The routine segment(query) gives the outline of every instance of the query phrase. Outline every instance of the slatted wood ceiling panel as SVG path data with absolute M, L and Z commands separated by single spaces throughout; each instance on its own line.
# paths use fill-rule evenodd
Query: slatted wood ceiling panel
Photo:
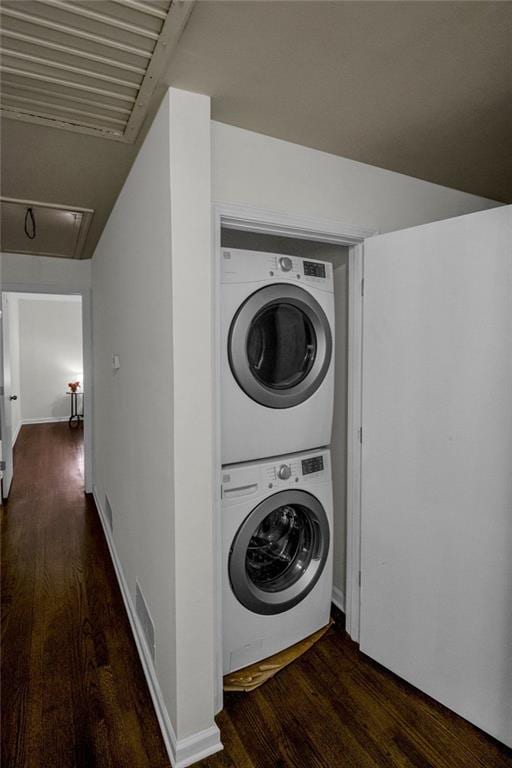
M 171 0 L 7 0 L 3 0 L 1 10 L 1 112 L 3 116 L 40 123 L 123 141 L 133 142 L 145 116 L 149 100 L 166 61 L 168 52 L 189 15 L 182 10 L 176 15 Z

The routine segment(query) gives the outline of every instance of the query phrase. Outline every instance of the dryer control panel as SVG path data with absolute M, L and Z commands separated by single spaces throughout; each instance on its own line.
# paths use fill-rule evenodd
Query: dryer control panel
M 307 261 L 303 260 L 303 267 L 305 276 L 314 277 L 325 279 L 326 277 L 326 267 L 325 263 Z
M 259 281 L 280 282 L 293 282 L 297 284 L 304 284 L 333 293 L 333 269 L 331 263 L 318 260 L 267 252 L 252 251 L 230 248 L 221 248 L 221 278 L 223 283 L 246 283 Z

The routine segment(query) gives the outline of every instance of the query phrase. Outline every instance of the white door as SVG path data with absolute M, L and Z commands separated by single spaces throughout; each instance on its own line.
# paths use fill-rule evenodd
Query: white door
M 512 205 L 369 239 L 365 246 L 363 388 L 362 557 L 360 650 L 498 739 L 512 746 Z
M 11 399 L 13 395 L 11 391 L 11 370 L 9 348 L 9 326 L 8 300 L 5 294 L 1 294 L 0 331 L 0 434 L 3 466 L 2 477 L 2 494 L 4 498 L 8 496 L 12 480 L 13 472 L 12 431 Z

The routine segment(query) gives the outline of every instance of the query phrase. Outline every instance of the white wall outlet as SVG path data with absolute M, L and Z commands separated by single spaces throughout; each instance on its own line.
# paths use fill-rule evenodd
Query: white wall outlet
M 113 370 L 119 370 L 120 368 L 120 359 L 119 355 L 113 353 L 112 358 L 112 366 Z

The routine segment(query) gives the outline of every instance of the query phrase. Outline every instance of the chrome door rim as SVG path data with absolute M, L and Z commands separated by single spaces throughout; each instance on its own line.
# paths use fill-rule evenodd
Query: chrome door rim
M 332 353 L 332 335 L 328 319 L 322 307 L 314 297 L 301 287 L 288 284 L 273 284 L 259 289 L 247 298 L 238 310 L 231 324 L 228 340 L 228 356 L 231 370 L 237 382 L 246 394 L 261 405 L 272 408 L 289 408 L 304 402 L 318 389 L 324 379 L 330 365 Z M 279 390 L 267 386 L 256 379 L 251 370 L 247 355 L 247 338 L 254 318 L 264 309 L 278 303 L 287 303 L 301 310 L 312 324 L 316 337 L 316 356 L 311 368 L 305 377 L 296 385 L 288 389 Z
M 246 518 L 235 535 L 229 555 L 228 570 L 231 587 L 236 598 L 247 608 L 256 613 L 266 615 L 277 614 L 288 610 L 303 600 L 315 586 L 323 571 L 329 554 L 330 538 L 330 530 L 328 518 L 322 505 L 316 497 L 304 490 L 292 489 L 278 492 L 267 498 L 255 507 Z M 302 576 L 288 588 L 277 592 L 263 590 L 256 586 L 247 573 L 246 562 L 246 555 L 250 540 L 262 521 L 278 507 L 297 504 L 308 511 L 313 526 L 316 532 L 316 540 L 313 553 L 308 565 Z

